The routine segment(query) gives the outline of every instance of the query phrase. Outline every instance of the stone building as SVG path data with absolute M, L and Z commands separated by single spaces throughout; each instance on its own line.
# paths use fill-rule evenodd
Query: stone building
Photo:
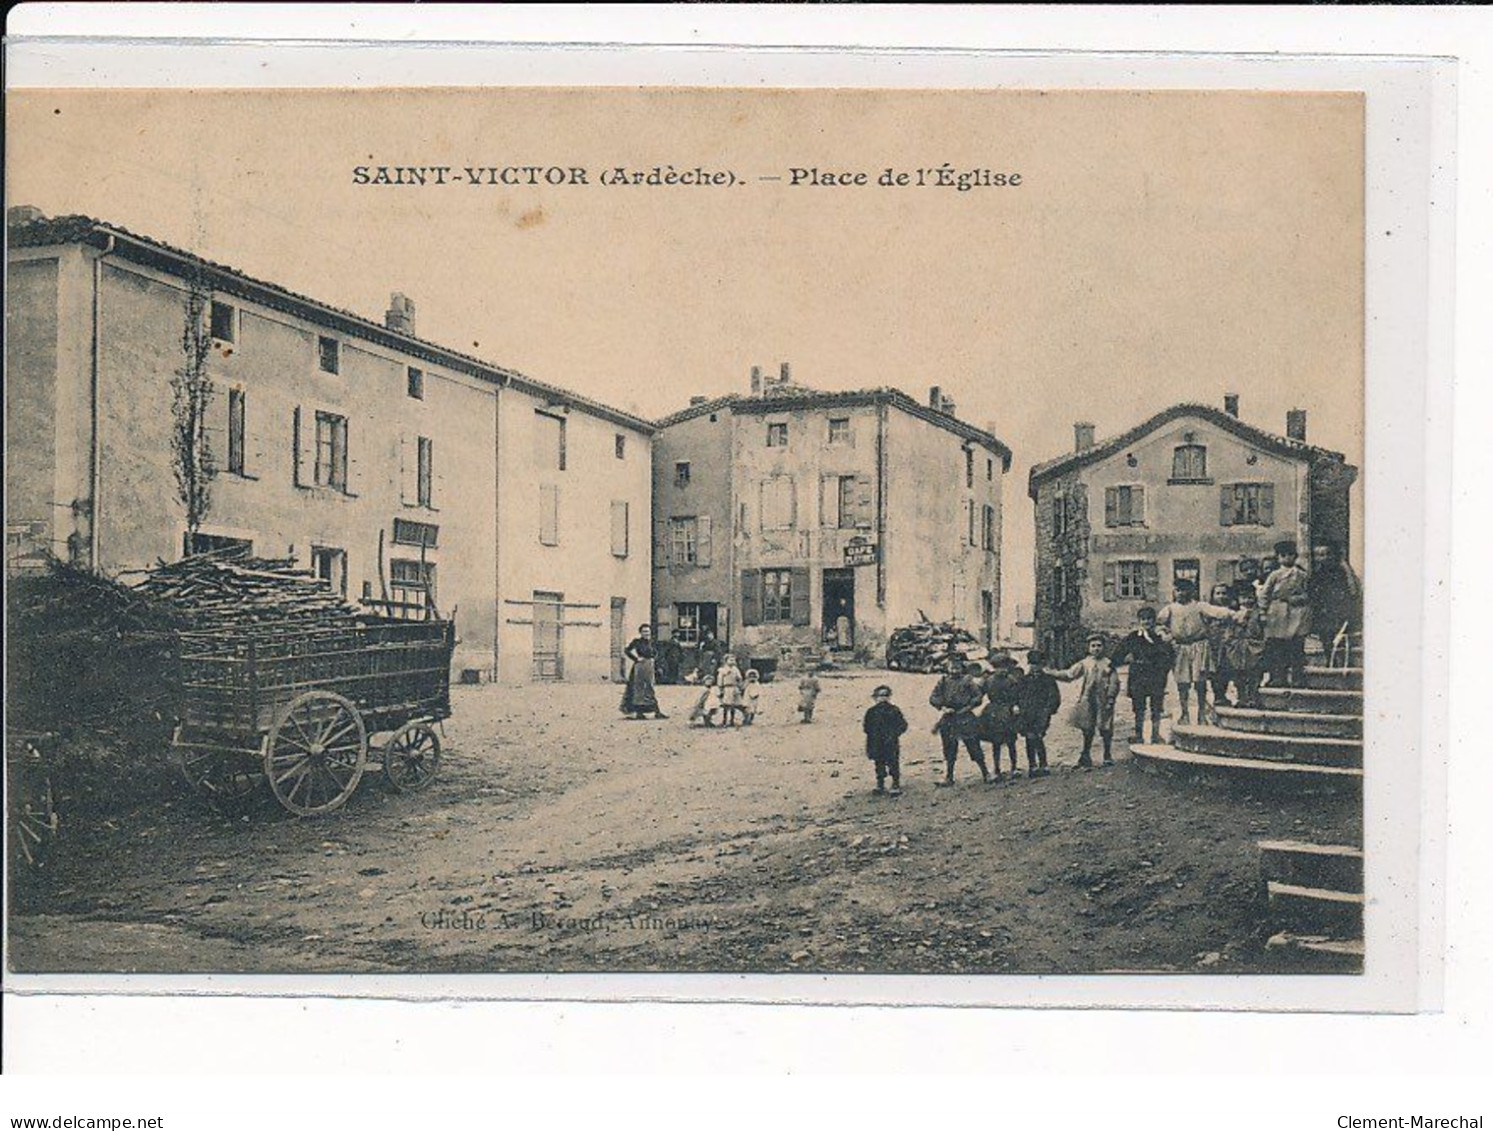
M 999 622 L 1001 487 L 1012 455 L 994 435 L 958 419 L 953 402 L 934 387 L 926 405 L 891 387 L 830 393 L 796 384 L 786 363 L 776 377 L 752 370 L 751 394 L 699 399 L 660 422 L 654 448 L 655 556 L 654 615 L 661 629 L 689 649 L 706 629 L 750 656 L 813 655 L 824 649 L 880 659 L 890 630 L 920 618 L 955 621 L 990 640 Z
M 1211 584 L 1234 582 L 1241 558 L 1266 559 L 1281 538 L 1295 538 L 1306 561 L 1311 545 L 1327 541 L 1346 549 L 1349 539 L 1349 490 L 1358 472 L 1341 454 L 1307 444 L 1305 411 L 1288 412 L 1285 436 L 1270 433 L 1240 420 L 1238 397 L 1229 395 L 1222 410 L 1197 404 L 1176 404 L 1120 435 L 1098 443 L 1093 424 L 1076 423 L 1074 451 L 1032 467 L 1028 492 L 1035 505 L 1036 565 L 1035 641 L 1063 664 L 1082 654 L 1085 634 L 1092 631 L 1120 632 L 1130 627 L 1140 606 L 1168 601 L 1177 580 L 1195 581 L 1205 599 Z
M 46 553 L 114 575 L 197 550 L 244 544 L 261 556 L 290 556 L 342 592 L 411 612 L 430 604 L 457 620 L 456 668 L 477 678 L 602 679 L 619 671 L 618 653 L 633 621 L 647 620 L 650 592 L 651 422 L 417 337 L 413 302 L 396 293 L 383 322 L 372 321 L 86 216 L 48 220 L 24 208 L 9 216 L 6 380 L 8 557 L 20 563 Z M 173 470 L 173 377 L 186 366 L 185 342 L 204 342 L 210 393 L 203 422 L 215 466 L 207 515 L 191 534 Z

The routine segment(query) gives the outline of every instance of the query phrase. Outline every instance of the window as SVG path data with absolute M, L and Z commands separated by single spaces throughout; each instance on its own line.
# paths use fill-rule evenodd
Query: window
M 856 527 L 858 515 L 857 500 L 857 478 L 853 476 L 839 476 L 837 488 L 837 501 L 838 507 L 837 526 L 843 529 Z
M 987 458 L 986 463 L 986 474 L 987 482 L 993 482 L 994 464 L 993 458 Z
M 828 422 L 828 442 L 832 445 L 850 445 L 854 442 L 851 430 L 851 422 L 849 418 L 831 418 Z
M 1173 564 L 1173 587 L 1175 588 L 1179 583 L 1188 582 L 1194 587 L 1195 592 L 1201 592 L 1201 566 L 1198 559 L 1174 559 Z
M 322 547 L 313 547 L 312 552 L 312 564 L 315 575 L 332 589 L 345 596 L 347 589 L 346 552 L 340 548 Z
M 971 546 L 976 545 L 976 520 L 977 506 L 972 498 L 965 503 L 967 531 L 967 544 Z
M 1105 526 L 1110 527 L 1122 527 L 1144 525 L 1145 521 L 1144 498 L 1144 488 L 1140 486 L 1128 486 L 1106 487 L 1105 498 Z
M 236 312 L 234 307 L 226 303 L 214 300 L 210 302 L 209 312 L 210 334 L 213 339 L 231 343 L 236 340 Z
M 672 566 L 697 565 L 698 549 L 698 523 L 694 516 L 669 519 L 669 561 Z
M 1069 574 L 1067 565 L 1060 563 L 1054 567 L 1052 579 L 1050 596 L 1054 606 L 1059 606 L 1067 602 L 1069 591 Z
M 318 338 L 318 355 L 319 367 L 322 371 L 333 374 L 340 373 L 340 344 L 336 339 L 323 336 Z
M 1189 443 L 1177 447 L 1174 451 L 1172 482 L 1198 482 L 1207 480 L 1207 448 L 1202 445 Z
M 245 392 L 241 389 L 235 388 L 229 390 L 228 409 L 228 434 L 227 469 L 231 474 L 245 475 Z
M 435 601 L 436 565 L 432 563 L 413 559 L 391 558 L 389 562 L 390 572 L 389 581 L 390 595 L 394 601 L 425 606 L 433 606 Z
M 558 546 L 558 527 L 559 487 L 554 485 L 541 485 L 540 490 L 540 517 L 539 540 L 542 545 L 551 546 Z
M 626 445 L 626 435 L 619 433 L 614 435 L 614 454 L 616 459 L 621 460 L 625 459 Z
M 674 487 L 679 488 L 688 487 L 691 481 L 691 465 L 689 461 L 677 461 L 674 466 Z
M 972 448 L 967 447 L 964 449 L 965 465 L 965 479 L 967 488 L 972 488 L 974 483 L 974 453 Z
M 397 518 L 394 521 L 393 540 L 396 544 L 436 548 L 438 543 L 438 525 Z
M 767 447 L 786 447 L 788 443 L 788 426 L 786 422 L 776 422 L 767 424 Z
M 347 485 L 347 419 L 339 415 L 318 411 L 316 415 L 316 440 L 314 474 L 314 485 L 328 487 L 345 492 Z
M 422 436 L 417 440 L 417 504 L 422 506 L 433 509 L 433 441 L 429 438 Z
M 794 482 L 791 477 L 779 476 L 764 481 L 761 485 L 761 520 L 763 530 L 786 529 L 795 526 L 795 503 Z
M 1220 519 L 1222 526 L 1248 525 L 1269 526 L 1274 525 L 1274 485 L 1267 483 L 1239 483 L 1222 485 Z
M 536 464 L 541 469 L 566 470 L 566 422 L 565 418 L 536 410 Z
M 792 571 L 787 569 L 764 569 L 762 573 L 762 622 L 767 623 L 790 623 L 792 619 Z
M 1053 496 L 1053 533 L 1055 537 L 1062 537 L 1068 533 L 1068 518 L 1067 497 L 1065 492 L 1060 491 Z
M 226 551 L 246 557 L 252 555 L 253 545 L 252 540 L 229 536 L 206 534 L 199 532 L 186 535 L 183 542 L 184 552 L 187 555 L 206 553 L 221 553 Z
M 413 399 L 424 399 L 424 374 L 421 369 L 413 367 L 407 367 L 407 396 Z
M 614 557 L 625 558 L 629 556 L 629 504 L 625 501 L 613 501 L 611 505 L 611 551 Z
M 1116 596 L 1120 599 L 1129 599 L 1140 600 L 1145 599 L 1146 562 L 1138 561 L 1122 561 L 1117 563 Z
M 996 514 L 994 506 L 986 504 L 983 508 L 982 537 L 982 548 L 987 551 L 992 551 L 996 549 L 996 527 L 995 520 Z

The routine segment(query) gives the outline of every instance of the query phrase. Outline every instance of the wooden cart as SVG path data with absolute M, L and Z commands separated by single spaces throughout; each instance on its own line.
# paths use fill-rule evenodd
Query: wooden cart
M 452 620 L 402 620 L 364 616 L 354 625 L 297 631 L 284 625 L 219 632 L 183 632 L 179 638 L 179 720 L 172 740 L 189 784 L 218 803 L 239 802 L 267 782 L 281 806 L 303 817 L 337 810 L 354 793 L 367 767 L 371 738 L 384 736 L 377 748 L 385 780 L 398 791 L 413 791 L 428 785 L 437 772 L 442 747 L 437 725 L 450 715 L 450 671 L 455 630 Z

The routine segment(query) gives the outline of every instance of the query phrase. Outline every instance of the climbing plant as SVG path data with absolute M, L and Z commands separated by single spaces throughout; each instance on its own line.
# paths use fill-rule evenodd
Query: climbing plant
M 215 390 L 206 364 L 212 349 L 212 341 L 208 324 L 209 291 L 195 282 L 189 290 L 185 305 L 184 323 L 181 341 L 183 361 L 172 378 L 172 445 L 173 469 L 179 498 L 185 510 L 187 531 L 192 535 L 198 531 L 211 509 L 211 486 L 217 470 L 206 421 Z

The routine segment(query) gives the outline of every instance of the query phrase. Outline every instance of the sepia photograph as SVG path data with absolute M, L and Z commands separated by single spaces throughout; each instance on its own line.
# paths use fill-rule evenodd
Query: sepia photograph
M 1365 973 L 1365 665 L 1366 528 L 1380 501 L 1365 488 L 1365 96 L 1355 90 L 492 88 L 10 90 L 7 101 L 5 346 L 7 962 L 13 974 L 708 974 L 1341 976 Z

